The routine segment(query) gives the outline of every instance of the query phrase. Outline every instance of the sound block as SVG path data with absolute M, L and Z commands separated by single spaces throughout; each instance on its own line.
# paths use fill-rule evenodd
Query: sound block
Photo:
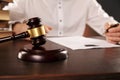
M 24 48 L 19 50 L 18 55 L 18 59 L 25 61 L 34 62 L 43 62 L 41 63 L 48 62 L 53 62 L 57 61 L 64 60 L 69 57 L 68 56 L 67 50 L 63 49 L 48 50 L 43 49 L 45 48 L 40 47 L 38 48 L 34 48 L 30 49 Z

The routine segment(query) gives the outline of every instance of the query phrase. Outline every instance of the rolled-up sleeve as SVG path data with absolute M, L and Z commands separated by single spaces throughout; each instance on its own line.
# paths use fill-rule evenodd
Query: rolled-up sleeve
M 103 34 L 105 30 L 104 29 L 105 23 L 109 22 L 110 23 L 117 23 L 117 22 L 114 18 L 110 16 L 104 11 L 99 3 L 95 0 L 90 0 L 88 8 L 88 13 L 87 24 L 89 25 L 96 31 L 100 34 L 103 35 Z

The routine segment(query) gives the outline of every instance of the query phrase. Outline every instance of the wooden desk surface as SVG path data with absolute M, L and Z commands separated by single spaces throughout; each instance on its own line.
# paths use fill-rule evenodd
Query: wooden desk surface
M 44 46 L 47 50 L 53 49 L 64 48 L 68 50 L 69 54 L 69 58 L 63 61 L 54 62 L 50 63 L 37 63 L 25 62 L 18 59 L 17 60 L 17 55 L 20 48 L 23 48 L 24 45 L 28 45 L 30 42 L 22 40 L 18 40 L 20 41 L 11 41 L 3 43 L 0 43 L 0 80 L 39 80 L 39 79 L 42 80 L 119 80 L 120 78 L 120 48 L 112 48 L 98 49 L 80 50 L 72 50 L 56 44 L 52 42 L 48 41 L 47 42 Z

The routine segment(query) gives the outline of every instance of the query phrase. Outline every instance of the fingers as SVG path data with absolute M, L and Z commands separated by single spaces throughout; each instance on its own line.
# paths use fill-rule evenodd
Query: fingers
M 44 25 L 45 31 L 47 33 L 52 30 L 52 27 Z
M 110 24 L 106 24 L 105 26 L 105 30 L 109 30 L 105 33 L 106 39 L 108 42 L 116 44 L 116 43 L 120 42 L 120 25 L 119 24 L 115 27 L 109 28 L 112 26 Z
M 13 28 L 13 32 L 14 34 L 18 34 L 24 32 L 26 32 L 28 29 L 28 25 L 25 24 L 27 23 L 20 23 L 16 24 Z M 48 26 L 45 25 L 44 27 L 45 29 L 46 34 L 47 33 L 52 30 L 52 27 Z M 25 38 L 26 40 L 30 40 L 30 38 Z
M 120 32 L 120 23 L 119 25 L 115 27 L 110 29 L 109 32 L 113 33 L 116 32 Z
M 15 25 L 13 29 L 13 32 L 16 34 L 18 34 L 22 32 L 27 31 L 28 27 L 26 24 L 27 23 L 19 23 Z M 52 27 L 45 25 L 44 26 L 46 34 L 47 33 L 52 30 Z
M 114 32 L 116 33 L 112 32 L 111 33 L 109 32 L 105 34 L 107 35 L 105 36 L 114 37 L 120 37 L 120 32 Z
M 21 33 L 27 31 L 28 27 L 25 23 L 19 23 L 15 25 L 14 24 L 13 30 L 13 34 L 15 34 L 16 35 Z M 30 40 L 30 38 L 25 38 L 25 40 Z
M 118 42 L 120 42 L 120 33 L 106 33 L 106 39 L 108 42 L 116 44 Z
M 106 22 L 105 27 L 106 32 L 120 32 L 120 24 L 113 24 L 107 23 Z
M 109 39 L 110 38 L 106 38 L 106 40 L 110 43 L 117 44 L 117 42 Z
M 120 37 L 107 37 L 106 39 L 109 41 L 114 42 L 120 42 Z
M 108 24 L 107 22 L 105 25 L 105 30 L 107 30 L 110 26 L 109 22 Z
M 16 24 L 13 29 L 13 31 L 16 35 L 17 34 L 27 31 L 28 26 L 25 24 L 24 24 L 18 23 L 20 24 Z

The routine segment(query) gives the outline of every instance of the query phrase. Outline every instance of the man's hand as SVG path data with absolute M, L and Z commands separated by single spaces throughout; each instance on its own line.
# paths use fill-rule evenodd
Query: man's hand
M 120 42 L 120 23 L 118 26 L 108 29 L 111 25 L 107 23 L 105 26 L 106 31 L 107 29 L 109 30 L 105 33 L 106 39 L 107 41 L 111 43 L 116 44 Z
M 18 23 L 14 25 L 13 27 L 13 31 L 16 35 L 17 34 L 27 31 L 28 27 L 25 23 Z
M 44 24 L 45 32 L 48 33 L 52 30 L 52 27 L 45 25 Z
M 24 32 L 28 30 L 28 25 L 25 24 L 27 23 L 18 23 L 14 25 L 13 27 L 13 31 L 16 35 L 17 34 Z M 52 31 L 52 28 L 48 26 L 44 25 L 45 31 L 47 34 L 51 29 Z M 27 40 L 30 40 L 28 37 Z

